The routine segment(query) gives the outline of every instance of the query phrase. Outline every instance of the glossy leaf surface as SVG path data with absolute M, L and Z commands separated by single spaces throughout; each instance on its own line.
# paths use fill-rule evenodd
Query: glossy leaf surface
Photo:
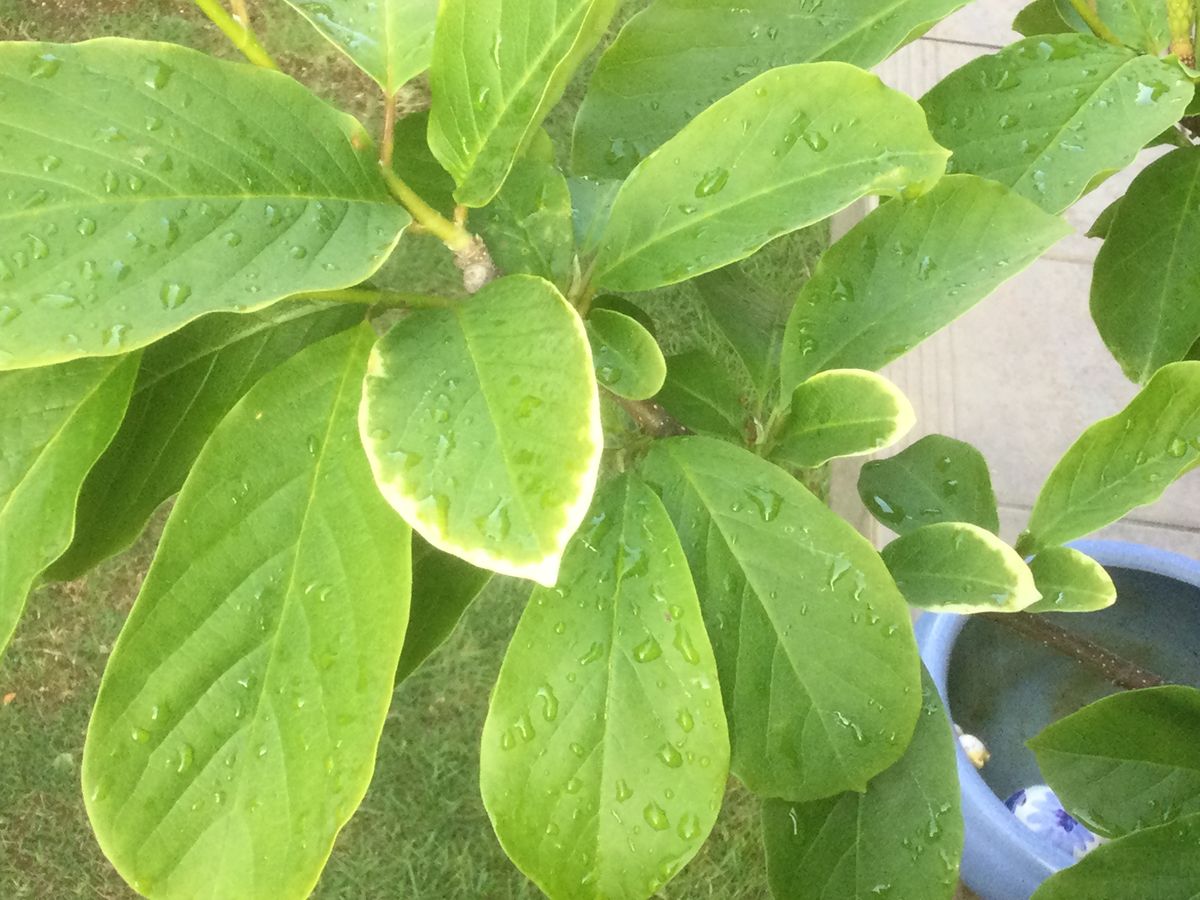
M 893 457 L 866 463 L 860 473 L 858 488 L 861 499 L 875 518 L 898 534 L 906 534 L 927 525 L 945 522 L 963 522 L 975 525 L 994 533 L 999 533 L 998 508 L 987 463 L 978 450 L 969 444 L 941 435 L 928 435 Z
M 587 325 L 598 380 L 601 385 L 619 396 L 634 400 L 648 399 L 658 393 L 666 379 L 667 365 L 657 342 L 651 333 L 635 319 L 613 310 L 597 309 L 590 314 Z
M 846 0 L 818 8 L 786 0 L 763 0 L 740 6 L 717 0 L 657 0 L 627 23 L 598 65 L 576 123 L 573 156 L 574 170 L 597 177 L 624 178 L 639 162 L 717 100 L 757 75 L 784 65 L 823 61 L 842 61 L 868 70 L 891 54 L 914 33 L 964 5 L 966 0 Z
M 900 439 L 915 425 L 916 419 L 911 403 L 895 385 L 881 376 L 862 370 L 831 370 L 814 376 L 797 387 L 793 394 L 789 411 L 780 431 L 771 455 L 774 460 L 796 467 L 816 467 L 836 458 L 867 454 L 891 445 Z
M 1070 811 L 1096 832 L 1108 837 L 1118 837 L 1148 826 L 1161 825 L 1184 816 L 1200 814 L 1200 746 L 1195 739 L 1200 730 L 1200 691 L 1190 687 L 1172 685 L 1119 693 L 1099 700 L 1053 723 L 1028 742 L 1048 783 Z
M 63 580 L 76 578 L 101 561 L 125 549 L 142 532 L 155 510 L 181 487 L 201 449 L 225 414 L 261 377 L 305 347 L 362 321 L 364 310 L 346 306 L 327 307 L 314 304 L 290 303 L 256 314 L 218 314 L 202 318 L 144 350 L 128 409 L 113 441 L 89 473 L 79 497 L 75 535 L 70 548 L 50 569 L 50 577 Z
M 438 0 L 286 0 L 381 86 L 387 95 L 393 95 L 407 81 L 427 68 L 430 60 Z
M 1029 38 L 966 64 L 933 88 L 922 100 L 934 137 L 954 152 L 951 171 L 976 174 L 1003 183 L 1053 213 L 1061 212 L 1077 200 L 1097 177 L 1128 166 L 1143 146 L 1181 118 L 1194 90 L 1180 66 L 1084 35 L 1068 34 Z
M 968 523 L 945 522 L 926 526 L 903 535 L 884 548 L 882 555 L 899 588 L 910 604 L 919 608 L 955 613 L 1012 612 L 1023 610 L 1042 599 L 1029 568 L 1013 549 L 990 532 Z
M 1200 335 L 1200 304 L 1197 300 L 1197 286 L 1200 282 L 1200 210 L 1195 199 L 1200 188 L 1200 148 L 1178 149 L 1151 165 L 1134 180 L 1113 218 L 1096 260 L 1091 295 L 1091 311 L 1103 339 L 1128 376 L 1136 382 L 1146 382 L 1161 366 L 1184 359 Z
M 35 580 L 70 544 L 75 527 L 77 496 L 88 472 L 116 433 L 129 400 L 138 361 L 136 355 L 123 358 L 79 361 L 52 367 L 0 373 L 0 659 L 13 632 Z
M 548 895 L 558 898 L 648 898 L 697 852 L 715 822 L 728 775 L 729 744 L 715 662 L 686 560 L 661 501 L 635 477 L 626 476 L 605 486 L 564 562 L 562 587 L 534 591 L 506 655 L 484 728 L 480 780 L 486 807 L 506 852 Z
M 1139 506 L 1154 502 L 1174 480 L 1200 463 L 1200 362 L 1189 361 L 1169 365 L 1161 369 L 1122 412 L 1093 425 L 1076 441 L 1052 471 L 1035 504 L 1029 524 L 1030 541 L 1035 547 L 1061 544 L 1090 533 L 1113 522 Z
M 543 279 L 518 274 L 492 282 L 468 301 L 448 308 L 416 311 L 396 325 L 376 346 L 364 387 L 361 432 L 380 490 L 413 527 L 434 546 L 481 567 L 554 585 L 563 548 L 585 515 L 595 485 L 603 443 L 593 362 L 582 321 L 555 288 Z
M 224 62 L 179 46 L 117 39 L 101 39 L 72 45 L 9 43 L 0 47 L 5 100 L 0 111 L 0 142 L 9 168 L 0 219 L 0 369 L 45 365 L 85 355 L 118 355 L 154 341 L 208 312 L 258 310 L 290 294 L 351 286 L 371 275 L 391 252 L 410 218 L 386 193 L 368 135 L 355 120 L 328 107 L 291 78 L 265 69 Z
M 614 204 L 597 259 L 596 281 L 601 287 L 621 291 L 645 290 L 678 282 L 747 257 L 772 239 L 828 217 L 866 194 L 922 193 L 943 174 L 947 153 L 931 139 L 921 110 L 909 97 L 885 87 L 876 76 L 842 63 L 816 63 L 777 68 L 750 81 L 694 118 L 679 134 L 640 164 L 623 184 Z
M 364 325 L 310 347 L 258 383 L 222 422 L 199 458 L 168 523 L 157 556 L 109 661 L 89 729 L 83 762 L 83 784 L 89 817 L 106 856 L 138 892 L 154 898 L 214 896 L 269 900 L 307 897 L 315 884 L 337 833 L 356 809 L 370 780 L 408 617 L 410 579 L 409 530 L 378 493 L 355 432 L 360 380 L 375 334 Z
M 947 900 L 954 896 L 964 835 L 956 766 L 955 741 L 945 709 L 930 678 L 925 674 L 922 691 L 924 700 L 913 738 L 901 759 L 870 782 L 865 793 L 848 792 L 802 804 L 770 799 L 762 807 L 769 879 L 774 897 L 790 900 L 827 900 L 891 895 L 924 900 Z
M 919 665 L 906 606 L 877 554 L 857 532 L 782 470 L 738 447 L 708 438 L 690 437 L 658 441 L 643 464 L 644 477 L 661 494 L 688 555 L 716 655 L 733 743 L 733 771 L 758 795 L 804 801 L 866 787 L 867 781 L 900 758 L 912 732 L 920 703 Z
M 1051 547 L 1042 551 L 1029 563 L 1037 588 L 1044 598 L 1026 609 L 1030 613 L 1053 612 L 1090 612 L 1110 607 L 1117 599 L 1117 592 L 1111 578 L 1101 565 L 1078 551 L 1068 547 Z
M 879 369 L 960 316 L 1007 280 L 1020 272 L 1071 230 L 1065 222 L 1038 209 L 1036 205 L 997 184 L 972 176 L 946 176 L 928 193 L 913 200 L 894 199 L 868 215 L 821 257 L 813 276 L 802 289 L 788 322 L 782 353 L 783 386 L 786 393 L 821 370 L 844 368 Z
M 434 154 L 457 180 L 457 201 L 470 207 L 483 207 L 496 195 L 514 163 L 564 89 L 579 64 L 598 42 L 620 4 L 619 0 L 442 0 L 434 43 L 431 82 L 432 97 L 429 139 Z

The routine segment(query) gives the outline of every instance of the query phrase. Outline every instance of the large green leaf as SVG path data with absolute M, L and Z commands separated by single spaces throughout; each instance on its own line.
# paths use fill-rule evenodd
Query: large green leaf
M 990 532 L 971 524 L 955 522 L 943 522 L 922 527 L 903 535 L 884 548 L 882 556 L 906 600 L 918 608 L 954 613 L 1011 612 L 1023 610 L 1042 599 L 1030 569 L 1011 547 Z
M 584 326 L 573 309 L 551 284 L 533 276 L 515 275 L 492 282 L 466 303 L 414 313 L 395 326 L 376 346 L 364 387 L 361 433 L 380 489 L 405 519 L 433 545 L 480 567 L 553 585 L 566 543 L 582 521 L 594 491 L 603 444 L 596 379 Z
M 1163 367 L 1123 411 L 1088 428 L 1070 448 L 1051 473 L 1034 506 L 1025 543 L 1032 548 L 1060 544 L 1088 534 L 1115 521 L 1133 509 L 1155 501 L 1176 478 L 1200 464 L 1200 362 L 1188 361 Z
M 85 799 L 96 837 L 115 867 L 140 893 L 153 898 L 228 897 L 269 900 L 308 897 L 338 832 L 358 806 L 371 776 L 408 617 L 410 580 L 409 531 L 377 492 L 355 431 L 360 379 L 375 335 L 365 324 L 313 346 L 259 382 L 223 421 L 200 456 L 167 526 L 157 558 L 110 658 L 90 726 L 82 764 Z
M 714 644 L 733 743 L 733 770 L 752 790 L 763 796 L 808 800 L 866 787 L 867 781 L 899 759 L 910 739 L 920 704 L 919 664 L 906 606 L 877 554 L 861 536 L 785 472 L 743 449 L 709 438 L 687 437 L 657 442 L 642 466 L 646 478 L 658 490 L 680 534 L 704 607 L 705 620 Z
M 763 804 L 763 822 L 772 895 L 781 900 L 827 900 L 892 896 L 917 900 L 948 900 L 955 895 L 963 838 L 954 736 L 935 686 L 926 673 L 923 683 L 923 708 L 911 743 L 899 761 L 871 781 L 865 793 L 849 792 L 802 804 L 770 799 Z
M 893 199 L 870 214 L 823 255 L 814 274 L 801 291 L 788 322 L 781 359 L 784 394 L 820 370 L 842 368 L 879 369 L 961 315 L 1071 231 L 1067 224 L 999 185 L 970 175 L 946 176 L 928 193 L 913 200 Z
M 867 194 L 922 193 L 944 172 L 947 153 L 930 138 L 922 111 L 909 97 L 885 87 L 876 76 L 844 63 L 812 63 L 778 68 L 753 79 L 694 118 L 679 134 L 634 169 L 617 196 L 596 261 L 596 283 L 611 290 L 645 290 L 685 280 L 750 255 L 772 239 L 825 218 Z
M 634 400 L 645 400 L 657 394 L 663 386 L 667 375 L 667 365 L 657 341 L 643 325 L 631 317 L 610 309 L 595 309 L 586 321 L 598 380 L 606 388 L 619 396 Z
M 484 729 L 481 762 L 482 796 L 502 845 L 516 864 L 553 898 L 648 898 L 695 854 L 709 834 L 721 805 L 728 773 L 729 742 L 714 658 L 684 554 L 661 502 L 641 482 L 628 475 L 606 486 L 566 557 L 562 588 L 535 590 L 516 631 L 502 667 Z
M 433 152 L 458 182 L 457 200 L 469 207 L 485 206 L 501 188 L 513 164 L 553 105 L 558 101 L 577 66 L 602 37 L 621 0 L 442 0 L 433 50 L 431 74 L 432 102 L 429 141 Z
M 994 533 L 999 533 L 998 508 L 987 463 L 981 453 L 971 445 L 942 435 L 928 435 L 893 457 L 869 462 L 861 470 L 858 483 L 859 496 L 875 518 L 899 534 L 905 534 L 927 525 L 945 522 L 963 522 L 973 524 Z
M 1200 855 L 1195 851 L 1200 839 L 1200 814 L 1193 814 L 1169 824 L 1145 829 L 1095 849 L 1080 861 L 1050 877 L 1033 895 L 1032 900 L 1133 900 L 1195 900 L 1200 879 Z
M 77 496 L 88 472 L 116 433 L 127 405 L 138 365 L 136 354 L 125 358 L 79 361 L 56 366 L 0 374 L 0 656 L 9 641 L 36 577 L 69 546 L 75 527 Z
M 217 314 L 200 319 L 144 351 L 128 410 L 114 439 L 88 475 L 79 497 L 75 535 L 69 550 L 50 568 L 49 577 L 65 580 L 77 578 L 100 561 L 119 552 L 135 540 L 162 502 L 178 491 L 211 432 L 230 409 L 264 375 L 303 348 L 363 320 L 363 308 L 291 303 L 257 314 Z
M 1036 586 L 1044 599 L 1026 608 L 1030 613 L 1053 612 L 1090 612 L 1109 607 L 1116 602 L 1117 596 L 1115 585 L 1103 566 L 1080 552 L 1068 547 L 1050 547 L 1039 552 L 1030 563 Z
M 922 100 L 934 136 L 953 151 L 951 171 L 973 173 L 1001 182 L 1053 213 L 1061 212 L 1081 196 L 1097 178 L 1127 166 L 1145 144 L 1180 119 L 1193 94 L 1193 85 L 1178 64 L 1148 56 L 1083 35 L 1064 34 L 1029 38 L 967 64 L 936 85 Z
M 1091 296 L 1091 312 L 1106 344 L 1131 379 L 1143 383 L 1163 365 L 1184 359 L 1200 335 L 1200 297 L 1196 296 L 1200 279 L 1200 208 L 1196 198 L 1200 184 L 1200 148 L 1178 149 L 1152 164 L 1134 180 L 1115 214 L 1095 264 Z
M 430 60 L 438 0 L 285 0 L 306 17 L 321 33 L 337 46 L 380 85 L 391 98 L 404 83 L 428 67 Z
M 436 550 L 418 536 L 414 536 L 412 544 L 412 603 L 410 619 L 396 676 L 398 681 L 407 678 L 449 637 L 467 609 L 491 580 L 492 573 L 472 566 L 454 556 Z
M 5 96 L 0 108 L 0 147 L 7 169 L 0 216 L 0 369 L 44 365 L 84 355 L 117 355 L 152 342 L 213 310 L 252 311 L 299 292 L 343 288 L 361 281 L 379 268 L 411 219 L 386 193 L 368 136 L 355 120 L 331 109 L 288 76 L 242 64 L 226 63 L 176 45 L 102 39 L 73 45 L 10 43 L 0 45 L 0 76 Z
M 772 459 L 794 467 L 818 467 L 835 458 L 867 454 L 891 445 L 900 439 L 915 425 L 916 419 L 911 403 L 895 385 L 877 374 L 860 370 L 831 370 L 812 377 L 797 387 L 770 454 Z
M 790 0 L 756 0 L 751 4 L 732 4 L 723 0 L 657 0 L 628 23 L 597 65 L 575 127 L 573 158 L 575 171 L 600 177 L 624 178 L 639 162 L 717 99 L 756 76 L 783 65 L 822 61 L 843 61 L 868 70 L 887 57 L 914 33 L 966 4 L 967 0 L 840 0 L 823 8 Z
M 1052 724 L 1029 741 L 1043 775 L 1067 809 L 1100 834 L 1114 838 L 1148 826 L 1165 824 L 1182 816 L 1200 814 L 1200 692 L 1196 688 L 1173 685 L 1120 693 L 1100 700 Z

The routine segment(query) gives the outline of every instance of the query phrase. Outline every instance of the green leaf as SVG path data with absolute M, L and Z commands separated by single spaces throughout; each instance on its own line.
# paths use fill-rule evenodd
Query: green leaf
M 647 290 L 688 279 L 750 255 L 774 238 L 821 220 L 868 194 L 920 193 L 932 186 L 945 170 L 946 152 L 931 140 L 921 109 L 909 97 L 885 87 L 877 77 L 844 63 L 816 63 L 777 68 L 747 83 L 694 118 L 678 135 L 641 163 L 627 179 L 617 196 L 596 261 L 596 284 L 617 291 Z
M 1096 177 L 1126 167 L 1145 144 L 1181 118 L 1194 88 L 1178 64 L 1148 56 L 1086 36 L 1071 34 L 1029 38 L 966 64 L 933 88 L 922 100 L 934 137 L 954 152 L 951 171 L 972 173 L 1003 183 L 1055 214 L 1064 210 L 1084 194 Z
M 1101 20 L 1123 43 L 1143 50 L 1151 55 L 1158 56 L 1166 52 L 1169 42 L 1168 3 L 1161 0 L 1088 0 Z M 1072 28 L 1081 33 L 1090 34 L 1091 30 L 1072 6 L 1070 0 L 1054 0 L 1060 17 Z
M 614 180 L 597 180 L 584 177 L 570 177 L 567 183 L 572 198 L 574 235 L 581 259 L 589 257 L 594 253 L 606 227 L 613 203 L 620 189 L 622 182 Z
M 483 732 L 480 788 L 499 839 L 512 860 L 550 896 L 558 898 L 647 898 L 681 869 L 705 841 L 720 809 L 728 774 L 729 744 L 715 662 L 686 560 L 662 503 L 639 480 L 627 475 L 603 488 L 588 522 L 572 544 L 565 561 L 563 588 L 535 590 L 506 654 Z
M 617 395 L 632 400 L 644 400 L 654 396 L 663 386 L 667 373 L 667 365 L 657 342 L 651 333 L 633 318 L 612 310 L 595 309 L 587 319 L 587 330 L 591 344 L 597 378 L 600 384 Z
M 474 220 L 497 265 L 507 274 L 528 274 L 541 276 L 565 291 L 570 285 L 573 274 L 575 251 L 572 229 L 572 203 L 566 180 L 553 162 L 527 155 L 515 163 L 509 176 L 491 204 L 479 212 Z
M 456 557 L 436 550 L 418 536 L 414 536 L 412 544 L 413 589 L 410 619 L 396 676 L 397 683 L 408 677 L 450 636 L 467 609 L 492 579 L 492 573 L 472 566 Z
M 818 467 L 835 458 L 868 454 L 897 442 L 915 425 L 916 417 L 910 402 L 898 388 L 882 376 L 860 370 L 831 370 L 814 376 L 797 387 L 771 454 L 773 460 L 795 467 Z
M 1042 489 L 1030 517 L 1028 542 L 1035 548 L 1067 543 L 1116 521 L 1135 508 L 1154 502 L 1175 479 L 1200 464 L 1200 362 L 1189 361 L 1163 366 L 1123 411 L 1088 428 L 1057 464 Z
M 1091 313 L 1106 344 L 1132 381 L 1146 382 L 1161 366 L 1184 359 L 1200 335 L 1200 304 L 1196 299 L 1196 287 L 1200 280 L 1200 211 L 1197 207 L 1197 194 L 1200 189 L 1200 148 L 1178 149 L 1152 164 L 1134 180 L 1113 218 L 1095 264 L 1091 295 Z
M 1090 238 L 1107 239 L 1110 230 L 1125 196 L 1121 196 L 1108 205 L 1098 216 L 1086 234 Z
M 1182 818 L 1170 824 L 1144 829 L 1113 842 L 1096 848 L 1081 860 L 1052 876 L 1038 888 L 1030 900 L 1134 900 L 1196 900 L 1196 885 L 1200 883 L 1200 855 L 1195 852 L 1200 839 L 1200 813 Z
M 514 163 L 551 108 L 557 103 L 576 68 L 602 37 L 621 2 L 616 0 L 442 0 L 433 50 L 431 74 L 432 103 L 429 136 L 430 148 L 458 183 L 457 200 L 468 207 L 483 207 L 496 195 Z
M 76 503 L 84 478 L 117 431 L 128 402 L 137 366 L 137 354 L 117 359 L 79 361 L 58 366 L 0 373 L 0 608 L 0 656 L 11 637 L 35 580 L 70 544 L 75 527 Z
M 393 146 L 393 166 L 404 182 L 424 200 L 447 217 L 452 216 L 456 204 L 454 198 L 455 183 L 453 177 L 441 166 L 429 148 L 427 137 L 429 118 L 428 110 L 409 114 L 398 120 L 395 127 Z
M 906 534 L 930 524 L 953 522 L 971 523 L 994 533 L 999 533 L 998 508 L 987 463 L 978 450 L 969 444 L 941 435 L 928 435 L 893 457 L 864 464 L 859 477 L 858 490 L 863 502 L 876 519 L 899 534 Z
M 312 23 L 317 29 L 378 83 L 390 98 L 411 78 L 428 68 L 439 0 L 285 0 Z
M 412 526 L 434 546 L 482 568 L 554 585 L 564 546 L 584 518 L 594 489 L 603 445 L 597 387 L 585 329 L 574 310 L 551 284 L 533 276 L 517 275 L 494 281 L 466 302 L 447 308 L 416 311 L 396 325 L 376 346 L 364 387 L 361 434 L 381 492 Z
M 1047 782 L 1070 811 L 1098 834 L 1116 838 L 1152 825 L 1163 825 L 1181 817 L 1200 813 L 1200 690 L 1172 685 L 1116 694 L 1099 700 L 1048 726 L 1028 742 Z
M 804 286 L 788 321 L 781 359 L 784 394 L 821 370 L 842 368 L 879 369 L 970 309 L 1006 280 L 1019 273 L 1071 230 L 1067 224 L 999 185 L 970 175 L 945 176 L 930 192 L 913 200 L 894 199 L 871 213 L 823 255 L 812 278 Z
M 771 799 L 763 803 L 763 826 L 772 895 L 789 900 L 824 900 L 881 896 L 945 900 L 955 896 L 963 839 L 955 742 L 945 710 L 930 677 L 924 673 L 922 711 L 911 743 L 899 761 L 871 781 L 865 793 L 848 792 L 803 804 Z
M 578 173 L 622 179 L 642 160 L 718 99 L 758 75 L 784 65 L 823 61 L 841 61 L 869 70 L 918 32 L 967 3 L 961 0 L 842 0 L 818 12 L 792 0 L 758 0 L 750 7 L 705 0 L 657 0 L 629 21 L 598 64 L 575 126 L 573 168 Z
M 902 593 L 911 605 L 920 608 L 952 613 L 1013 612 L 1023 610 L 1042 599 L 1030 569 L 1015 551 L 992 533 L 969 523 L 944 522 L 925 526 L 902 536 L 883 549 L 882 556 Z
M 0 209 L 0 369 L 45 365 L 85 355 L 117 355 L 146 345 L 212 311 L 253 311 L 300 292 L 345 288 L 370 276 L 392 251 L 410 218 L 386 193 L 368 135 L 355 120 L 328 107 L 291 78 L 265 69 L 219 61 L 179 46 L 117 39 L 101 39 L 70 45 L 11 43 L 0 45 L 0 71 L 5 81 L 5 100 L 0 110 L 0 146 L 20 146 L 21 153 L 6 153 L 6 187 Z
M 79 496 L 75 534 L 70 548 L 50 569 L 49 578 L 71 580 L 130 545 L 143 530 L 153 513 L 166 499 L 178 491 L 210 434 L 235 403 L 264 375 L 307 346 L 363 321 L 363 308 L 289 303 L 257 314 L 218 314 L 204 317 L 145 350 L 126 414 L 114 439 L 90 471 Z
M 1038 553 L 1030 564 L 1036 586 L 1044 598 L 1026 609 L 1031 613 L 1054 612 L 1090 612 L 1106 608 L 1114 604 L 1117 598 L 1116 588 L 1106 570 L 1098 563 L 1076 550 L 1066 547 L 1051 547 Z
M 712 636 L 733 743 L 733 770 L 756 794 L 802 801 L 865 788 L 867 781 L 900 759 L 911 735 L 920 705 L 920 668 L 906 606 L 877 554 L 857 532 L 782 470 L 743 449 L 709 438 L 689 437 L 658 441 L 643 464 L 643 473 L 662 498 L 679 532 L 704 608 L 705 621 Z
M 375 335 L 366 324 L 312 346 L 260 381 L 221 423 L 199 458 L 168 523 L 159 551 L 107 666 L 85 745 L 82 774 L 88 813 L 99 843 L 116 868 L 142 895 L 159 898 L 214 896 L 272 900 L 309 896 L 338 833 L 360 802 L 371 777 L 408 618 L 410 579 L 409 530 L 378 494 L 355 433 L 360 378 Z
M 1055 0 L 1035 0 L 1018 13 L 1012 24 L 1012 29 L 1023 36 L 1030 37 L 1041 35 L 1069 33 L 1076 30 L 1060 11 Z
M 732 380 L 722 363 L 706 350 L 696 349 L 668 358 L 667 363 L 667 374 L 665 382 L 656 399 L 670 414 L 692 430 L 726 438 L 739 443 L 744 440 L 749 422 L 749 414 L 738 386 Z

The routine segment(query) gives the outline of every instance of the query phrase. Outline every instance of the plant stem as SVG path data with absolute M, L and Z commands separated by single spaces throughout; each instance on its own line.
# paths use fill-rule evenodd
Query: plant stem
M 230 7 L 234 17 L 245 27 L 249 29 L 251 25 L 249 13 L 245 0 L 230 0 Z
M 385 93 L 384 123 L 380 143 L 380 163 L 386 172 L 393 172 L 394 135 L 396 122 L 396 100 L 394 94 Z
M 193 0 L 196 6 L 225 34 L 239 51 L 251 62 L 258 66 L 278 71 L 278 65 L 258 41 L 248 22 L 240 23 L 231 16 L 218 0 Z
M 407 293 L 373 288 L 350 288 L 348 289 L 306 293 L 301 296 L 306 299 L 370 305 L 379 305 L 403 309 L 444 308 L 453 306 L 456 301 L 451 298 L 429 295 Z
M 1070 0 L 1071 5 L 1089 28 L 1097 37 L 1107 42 L 1118 45 L 1122 44 L 1121 40 L 1105 25 L 1094 8 L 1085 0 Z
M 1135 664 L 1091 640 L 1069 631 L 1037 614 L 1023 613 L 988 613 L 983 618 L 1004 626 L 1057 652 L 1072 658 L 1121 689 L 1132 690 L 1163 685 L 1167 683 L 1164 678 Z
M 1169 51 L 1188 67 L 1195 67 L 1195 48 L 1193 38 L 1193 29 L 1195 18 L 1195 7 L 1194 0 L 1167 0 L 1168 22 L 1171 38 Z
M 420 225 L 443 241 L 449 249 L 457 253 L 468 249 L 472 243 L 472 237 L 464 228 L 447 219 L 429 205 L 414 191 L 388 166 L 381 165 L 381 172 L 391 193 L 408 211 Z

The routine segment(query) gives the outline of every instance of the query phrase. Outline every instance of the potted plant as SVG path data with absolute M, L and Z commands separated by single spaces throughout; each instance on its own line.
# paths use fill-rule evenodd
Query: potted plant
M 307 897 L 367 788 L 394 684 L 421 665 L 492 575 L 525 581 L 531 592 L 496 682 L 481 740 L 480 792 L 498 840 L 515 865 L 550 897 L 646 898 L 664 888 L 699 851 L 715 824 L 731 773 L 761 802 L 769 881 L 777 897 L 950 897 L 956 888 L 963 832 L 951 726 L 917 653 L 909 606 L 962 610 L 1094 609 L 1113 599 L 1104 570 L 1062 545 L 1150 499 L 1200 460 L 1200 362 L 1185 361 L 1200 332 L 1194 313 L 1142 322 L 1111 295 L 1100 328 L 1146 387 L 1122 417 L 1093 427 L 1055 473 L 1017 550 L 995 537 L 985 467 L 961 444 L 916 445 L 932 484 L 880 463 L 867 499 L 905 533 L 881 555 L 802 484 L 832 459 L 884 449 L 913 426 L 912 406 L 877 370 L 986 297 L 1070 231 L 1060 213 L 1184 117 L 1194 96 L 1191 3 L 1172 5 L 1173 59 L 1124 18 L 1107 22 L 1081 0 L 1074 19 L 960 70 L 917 103 L 865 71 L 966 0 L 840 5 L 642 3 L 615 35 L 619 0 L 394 0 L 289 4 L 379 85 L 376 134 L 279 71 L 242 1 L 195 0 L 249 63 L 229 63 L 171 44 L 124 40 L 0 44 L 0 147 L 6 166 L 0 242 L 0 634 L 6 642 L 36 581 L 76 577 L 131 541 L 161 502 L 178 493 L 155 559 L 103 675 L 82 760 L 83 800 L 98 843 L 124 880 L 145 897 Z M 785 238 L 871 195 L 888 199 L 833 246 L 799 290 L 765 283 L 757 264 Z M 383 270 L 400 245 L 457 268 L 454 281 L 427 288 L 405 267 Z M 1147 214 L 1149 192 L 1131 191 L 1106 224 L 1112 247 Z M 592 51 L 607 40 L 571 117 L 557 104 Z M 1186 190 L 1149 204 L 1183 231 L 1191 226 Z M 397 96 L 427 69 L 427 110 L 401 116 Z M 668 326 L 698 319 L 713 340 L 685 349 Z M 1181 147 L 1172 165 L 1199 164 Z

